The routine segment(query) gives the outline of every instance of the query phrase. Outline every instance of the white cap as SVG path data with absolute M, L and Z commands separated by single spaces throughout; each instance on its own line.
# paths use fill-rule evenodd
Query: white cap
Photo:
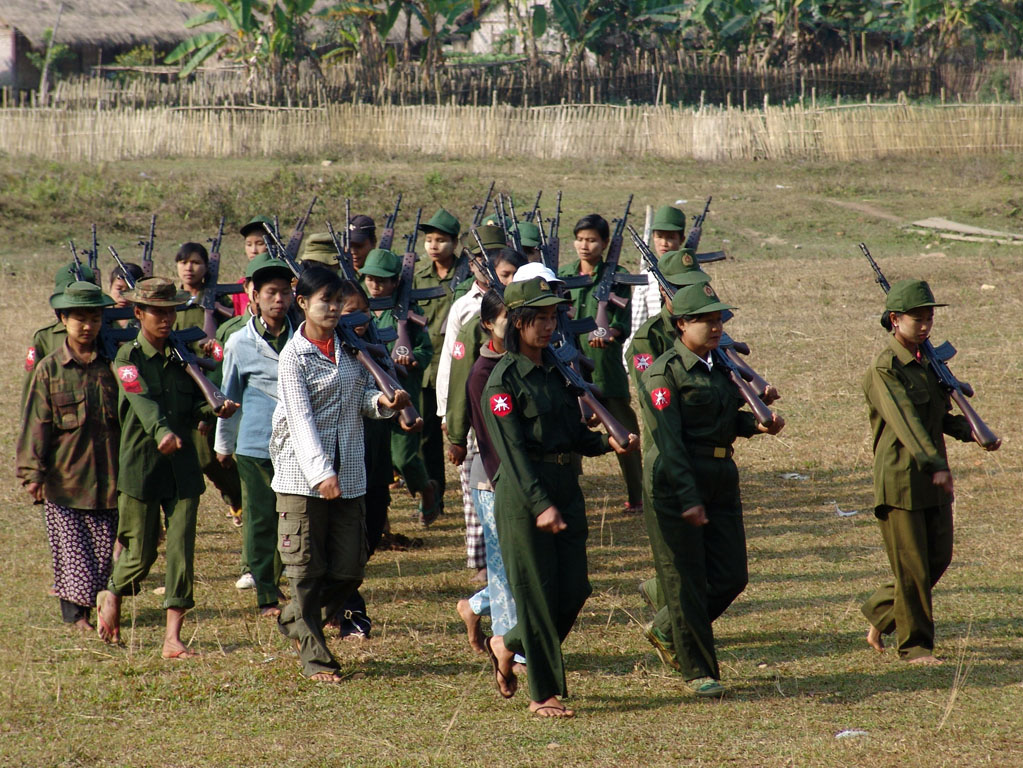
M 530 262 L 517 269 L 512 279 L 512 282 L 524 282 L 538 277 L 542 277 L 550 283 L 563 283 L 564 281 L 560 278 L 549 268 L 540 262 Z

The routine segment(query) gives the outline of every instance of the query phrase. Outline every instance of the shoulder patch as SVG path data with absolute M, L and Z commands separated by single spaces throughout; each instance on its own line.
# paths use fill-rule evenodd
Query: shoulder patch
M 215 341 L 213 346 L 212 353 L 212 357 L 215 361 L 219 362 L 223 361 L 224 357 L 224 350 L 223 346 L 219 341 Z
M 34 346 L 30 346 L 27 351 L 24 363 L 24 367 L 26 371 L 33 371 L 36 361 L 36 350 Z
M 502 417 L 512 413 L 512 403 L 510 395 L 506 393 L 500 393 L 491 396 L 489 401 L 491 410 L 496 416 Z
M 136 365 L 125 365 L 117 368 L 117 376 L 124 390 L 129 393 L 141 393 L 142 389 L 139 379 L 139 373 Z
M 465 347 L 464 343 L 460 341 L 456 341 L 453 347 L 452 352 L 452 357 L 455 359 L 460 360 L 464 358 L 465 354 Z
M 663 387 L 652 390 L 651 397 L 652 405 L 658 410 L 663 410 L 669 406 L 671 402 L 671 393 L 669 389 Z
M 633 356 L 633 366 L 638 371 L 645 371 L 653 362 L 653 355 L 646 353 L 638 354 Z

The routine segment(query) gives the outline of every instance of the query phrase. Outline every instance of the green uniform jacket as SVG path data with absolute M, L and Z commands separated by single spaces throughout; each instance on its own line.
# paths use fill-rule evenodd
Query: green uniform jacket
M 111 509 L 117 507 L 117 454 L 120 431 L 118 419 L 118 386 L 108 362 L 98 356 L 86 366 L 73 357 L 66 343 L 37 364 L 25 404 L 23 427 L 17 446 L 17 474 L 24 484 L 42 483 L 46 500 L 62 506 L 78 509 Z
M 703 361 L 677 339 L 670 350 L 659 357 L 641 376 L 639 398 L 643 420 L 644 484 L 656 510 L 681 513 L 702 503 L 693 469 L 693 456 L 706 455 L 716 447 L 730 447 L 737 436 L 750 437 L 758 433 L 755 417 L 749 412 L 740 410 L 745 402 L 721 365 L 708 370 Z
M 580 419 L 577 400 L 566 387 L 564 380 L 552 364 L 536 365 L 524 355 L 508 352 L 493 370 L 481 397 L 482 410 L 488 434 L 500 458 L 501 464 L 494 478 L 495 488 L 521 497 L 521 506 L 535 518 L 554 503 L 541 482 L 537 467 L 546 455 L 577 453 L 587 456 L 602 455 L 610 450 L 607 435 L 589 430 Z
M 205 487 L 195 447 L 189 436 L 200 420 L 213 420 L 214 414 L 199 389 L 181 366 L 156 350 L 140 332 L 135 341 L 120 348 L 114 362 L 114 369 L 121 386 L 119 409 L 121 425 L 119 490 L 133 498 L 147 500 L 200 497 Z M 170 432 L 182 439 L 183 447 L 168 457 L 158 452 L 157 445 Z
M 449 376 L 449 387 L 446 416 L 447 436 L 449 442 L 453 445 L 465 447 L 468 442 L 468 433 L 471 427 L 470 406 L 467 395 L 467 385 L 473 365 L 480 355 L 480 349 L 487 337 L 480 325 L 478 313 L 460 330 L 452 352 L 452 359 Z
M 603 348 L 589 347 L 587 334 L 580 334 L 579 343 L 585 354 L 593 360 L 595 367 L 591 379 L 602 391 L 605 396 L 611 398 L 630 398 L 628 378 L 622 363 L 623 348 L 622 343 L 628 336 L 631 330 L 631 300 L 621 309 L 609 303 L 608 312 L 610 327 L 621 332 L 620 337 Z M 575 310 L 575 318 L 580 319 L 595 317 L 598 305 L 592 291 L 606 268 L 606 263 L 601 261 L 592 277 L 594 285 L 569 291 Z M 576 260 L 559 268 L 559 276 L 567 277 L 579 275 L 580 260 Z M 617 286 L 614 292 L 626 299 L 630 299 L 632 290 L 627 286 Z M 617 271 L 628 272 L 620 265 Z
M 638 393 L 640 390 L 640 377 L 662 354 L 672 348 L 675 338 L 672 332 L 672 322 L 669 311 L 663 307 L 660 313 L 648 319 L 635 333 L 626 355 L 626 366 Z
M 465 257 L 463 256 L 455 259 L 446 277 L 442 279 L 438 276 L 431 259 L 427 258 L 415 271 L 413 285 L 415 289 L 439 286 L 445 287 L 446 296 L 420 302 L 422 313 L 427 319 L 430 339 L 433 350 L 442 350 L 443 340 L 448 314 L 454 299 L 452 288 L 454 274 Z M 424 371 L 422 386 L 426 388 L 435 388 L 438 362 L 434 359 Z
M 419 365 L 407 368 L 407 374 L 404 378 L 399 377 L 401 385 L 409 394 L 413 402 L 417 402 L 423 385 L 424 373 L 430 364 L 434 356 L 434 349 L 431 339 L 431 335 L 425 329 L 410 321 L 408 325 L 410 338 L 412 345 L 412 356 Z M 378 329 L 397 329 L 397 322 L 391 309 L 386 309 L 379 313 L 373 312 L 375 323 Z M 387 342 L 387 348 L 389 352 L 393 350 L 396 341 Z M 420 307 L 413 305 L 410 309 L 417 313 L 421 313 Z M 400 430 L 400 426 L 395 421 L 394 427 Z
M 950 503 L 952 498 L 932 481 L 932 474 L 948 469 L 943 433 L 967 442 L 972 440 L 970 425 L 963 416 L 952 416 L 950 399 L 926 361 L 920 361 L 892 335 L 862 380 L 873 434 L 875 511 L 885 506 L 908 510 L 929 508 Z
M 26 354 L 25 365 L 25 375 L 23 381 L 21 400 L 21 405 L 23 409 L 36 364 L 63 345 L 66 339 L 67 333 L 63 323 L 58 319 L 51 324 L 39 329 L 34 333 L 32 343 Z

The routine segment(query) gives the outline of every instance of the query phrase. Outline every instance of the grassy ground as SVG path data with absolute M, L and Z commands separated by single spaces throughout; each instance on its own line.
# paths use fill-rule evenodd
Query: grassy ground
M 11 468 L 23 354 L 32 330 L 46 321 L 50 274 L 65 254 L 56 245 L 71 235 L 82 248 L 91 220 L 99 222 L 101 242 L 131 253 L 153 210 L 159 214 L 157 273 L 169 273 L 174 243 L 209 237 L 221 212 L 233 230 L 253 212 L 277 211 L 289 226 L 315 191 L 329 206 L 316 211 L 310 232 L 344 215 L 338 195 L 353 194 L 356 210 L 382 215 L 398 190 L 406 193 L 405 231 L 413 205 L 446 203 L 463 216 L 492 177 L 526 201 L 538 186 L 565 189 L 565 259 L 572 220 L 593 208 L 613 216 L 633 190 L 639 206 L 715 196 L 704 237 L 706 247 L 723 245 L 734 258 L 709 267 L 721 296 L 741 307 L 729 332 L 754 347 L 753 363 L 783 392 L 784 434 L 739 445 L 749 549 L 751 585 L 715 627 L 729 695 L 718 703 L 686 698 L 680 678 L 663 670 L 637 628 L 648 614 L 634 586 L 653 571 L 642 522 L 622 514 L 623 488 L 612 458 L 588 461 L 582 481 L 590 514 L 590 569 L 594 592 L 565 647 L 575 721 L 555 723 L 528 718 L 523 695 L 508 703 L 496 697 L 485 659 L 470 653 L 453 604 L 472 591 L 464 561 L 459 502 L 449 493 L 447 515 L 427 533 L 422 551 L 377 554 L 369 564 L 365 592 L 375 624 L 367 644 L 333 643 L 351 679 L 334 688 L 303 682 L 293 655 L 271 625 L 255 616 L 252 594 L 235 591 L 240 540 L 209 493 L 202 502 L 196 561 L 198 607 L 188 615 L 185 635 L 206 655 L 199 661 L 172 664 L 159 659 L 162 613 L 151 592 L 128 604 L 123 650 L 68 633 L 47 593 L 51 570 L 41 515 L 9 474 L 0 489 L 0 712 L 0 763 L 13 766 L 352 765 L 696 765 L 829 766 L 895 762 L 906 766 L 1023 765 L 1018 712 L 1023 674 L 1021 533 L 1017 518 L 1021 461 L 1017 400 L 1023 368 L 1013 343 L 1023 332 L 1018 248 L 946 242 L 901 232 L 898 223 L 935 215 L 1001 229 L 1018 229 L 1020 157 L 954 163 L 895 162 L 842 165 L 665 166 L 600 163 L 591 168 L 512 161 L 487 166 L 378 158 L 356 169 L 348 158 L 297 159 L 291 164 L 150 162 L 90 168 L 12 163 L 0 167 L 0 214 L 7 227 L 0 251 L 10 296 L 0 309 L 0 349 L 9 373 L 0 379 L 2 456 Z M 987 456 L 973 445 L 949 445 L 958 495 L 956 559 L 935 594 L 941 668 L 917 669 L 867 650 L 858 604 L 886 574 L 886 561 L 870 511 L 870 446 L 859 378 L 884 339 L 877 321 L 883 299 L 855 245 L 865 239 L 891 279 L 922 275 L 952 307 L 939 311 L 935 341 L 949 336 L 962 350 L 953 367 L 979 390 L 974 405 L 1006 441 L 1001 452 Z M 409 500 L 399 495 L 391 513 L 397 530 L 413 535 Z M 239 256 L 226 255 L 228 274 L 240 270 Z M 146 586 L 162 584 L 161 561 Z

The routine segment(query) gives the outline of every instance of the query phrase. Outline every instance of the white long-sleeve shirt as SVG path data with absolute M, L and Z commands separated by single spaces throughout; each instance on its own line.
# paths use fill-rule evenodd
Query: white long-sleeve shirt
M 436 393 L 437 405 L 437 414 L 442 420 L 446 416 L 452 353 L 458 336 L 463 327 L 475 316 L 479 315 L 484 291 L 475 280 L 467 293 L 457 299 L 452 305 L 447 320 L 443 343 L 438 364 Z

